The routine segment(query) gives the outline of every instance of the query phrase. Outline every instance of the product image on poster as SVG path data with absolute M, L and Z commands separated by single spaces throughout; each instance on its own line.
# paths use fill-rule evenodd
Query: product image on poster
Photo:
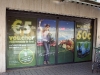
M 77 42 L 77 57 L 82 58 L 83 58 L 90 54 L 90 50 L 91 46 L 90 47 L 90 42 Z
M 19 54 L 19 61 L 23 64 L 28 64 L 32 62 L 34 58 L 33 51 L 28 49 L 26 49 L 22 50 Z
M 7 68 L 15 68 L 19 67 L 17 68 L 21 67 L 34 66 L 36 65 L 36 56 L 35 58 L 36 52 L 36 31 L 37 19 L 33 18 L 29 18 L 15 17 L 8 17 L 7 20 Z
M 56 41 L 54 40 L 56 40 L 55 36 L 56 30 L 56 21 L 55 20 L 43 19 L 38 19 L 37 35 L 37 47 L 38 49 L 37 54 L 38 52 L 37 61 L 38 66 L 39 65 L 54 64 L 55 62 L 55 51 Z
M 66 21 L 59 21 L 59 26 L 58 24 L 59 29 L 58 36 L 58 63 L 62 63 L 73 62 L 73 58 L 74 46 L 74 22 Z
M 92 31 L 91 33 L 92 30 L 91 21 L 87 21 L 87 23 L 83 23 L 77 22 L 76 25 L 76 40 L 75 44 L 76 42 L 75 47 L 75 62 L 84 61 L 86 61 L 91 60 L 92 56 L 92 37 L 91 39 L 92 35 Z

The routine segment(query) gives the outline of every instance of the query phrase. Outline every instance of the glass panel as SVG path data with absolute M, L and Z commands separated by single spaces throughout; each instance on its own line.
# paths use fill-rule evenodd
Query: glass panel
M 36 56 L 35 58 L 36 50 L 36 26 L 37 20 L 34 18 L 29 18 L 13 17 L 7 17 L 7 68 L 11 68 L 24 67 L 35 66 L 36 64 L 36 58 L 35 60 Z
M 37 36 L 37 65 L 53 64 L 55 64 L 55 53 L 56 39 L 55 35 L 56 33 L 56 21 L 54 20 L 42 19 L 38 19 L 38 23 Z M 49 33 L 50 37 L 48 35 Z
M 78 22 L 76 24 L 76 36 L 75 49 L 75 62 L 84 61 L 86 61 L 91 60 L 92 56 L 91 58 L 92 54 L 92 40 L 91 35 L 92 37 L 92 31 L 91 33 L 92 29 L 91 22 L 84 23 Z
M 58 35 L 58 63 L 64 63 L 69 62 L 73 62 L 73 58 L 74 46 L 74 22 L 66 21 L 59 21 L 59 27 L 58 25 L 59 30 Z

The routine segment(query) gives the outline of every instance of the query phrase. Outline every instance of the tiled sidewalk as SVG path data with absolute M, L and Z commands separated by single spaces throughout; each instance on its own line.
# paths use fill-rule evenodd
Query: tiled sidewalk
M 22 69 L 10 70 L 6 72 L 1 74 L 2 75 L 100 75 L 100 72 L 97 73 L 95 70 L 94 73 L 92 73 L 91 68 L 91 62 L 83 62 L 81 63 L 75 63 L 59 65 L 47 66 L 42 67 L 30 68 Z

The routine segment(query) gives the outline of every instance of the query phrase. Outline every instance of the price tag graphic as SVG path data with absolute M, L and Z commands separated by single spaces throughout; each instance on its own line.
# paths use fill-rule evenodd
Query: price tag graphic
M 84 30 L 79 30 L 77 33 L 77 39 L 80 40 L 80 39 L 87 40 L 85 39 L 91 40 L 91 33 Z

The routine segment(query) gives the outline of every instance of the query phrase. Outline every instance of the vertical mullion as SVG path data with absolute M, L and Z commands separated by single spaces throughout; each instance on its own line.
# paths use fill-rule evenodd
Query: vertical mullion
M 38 53 L 37 55 L 38 51 L 37 44 L 37 29 L 38 23 L 38 19 L 37 17 L 37 21 L 36 30 L 36 52 L 35 57 L 36 55 L 35 59 L 36 57 L 36 66 L 38 66 L 37 64 L 38 60 L 37 62 L 38 58 L 37 60 L 38 55 L 37 57 Z
M 58 25 L 59 19 L 58 21 L 59 17 L 57 17 L 56 24 L 56 44 L 55 57 L 55 64 L 58 64 L 58 31 L 59 33 L 58 29 L 59 31 Z
M 75 55 L 76 45 L 75 47 L 76 39 L 76 21 L 74 21 L 74 48 L 73 59 L 73 63 L 75 60 Z

